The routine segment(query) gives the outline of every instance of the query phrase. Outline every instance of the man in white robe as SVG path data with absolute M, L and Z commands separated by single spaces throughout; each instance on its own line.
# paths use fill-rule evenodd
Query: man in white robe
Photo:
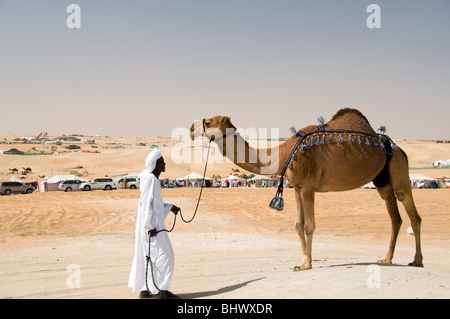
M 140 189 L 141 193 L 136 223 L 135 240 L 135 254 L 129 279 L 128 285 L 135 292 L 139 292 L 139 298 L 157 298 L 161 299 L 170 298 L 179 298 L 169 291 L 173 274 L 174 266 L 174 253 L 167 232 L 161 230 L 166 229 L 164 219 L 170 211 L 176 213 L 180 210 L 177 206 L 163 203 L 160 180 L 158 179 L 160 174 L 165 171 L 165 163 L 161 153 L 158 149 L 154 149 L 146 158 L 146 169 L 140 173 Z M 146 268 L 147 262 L 146 257 L 149 251 L 149 236 L 151 236 L 150 241 L 150 259 L 148 267 L 147 284 L 146 281 Z

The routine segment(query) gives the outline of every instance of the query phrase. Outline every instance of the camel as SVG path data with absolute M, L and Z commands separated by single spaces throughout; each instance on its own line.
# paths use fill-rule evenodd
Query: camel
M 284 174 L 294 188 L 297 207 L 295 227 L 300 239 L 302 250 L 302 264 L 294 267 L 294 271 L 312 269 L 312 242 L 315 229 L 314 202 L 316 192 L 334 192 L 352 190 L 374 181 L 380 196 L 385 202 L 391 221 L 391 236 L 388 251 L 381 263 L 391 264 L 399 231 L 402 221 L 397 204 L 397 200 L 403 204 L 411 223 L 415 238 L 415 257 L 410 266 L 423 267 L 420 235 L 421 219 L 415 206 L 410 185 L 407 155 L 393 143 L 392 158 L 388 160 L 383 148 L 380 147 L 380 142 L 366 117 L 359 110 L 346 108 L 338 111 L 331 120 L 322 125 L 324 130 L 345 130 L 370 134 L 376 137 L 372 137 L 362 134 L 325 134 L 318 132 L 310 136 L 297 151 Z M 237 133 L 228 116 L 216 116 L 192 123 L 190 135 L 193 140 L 199 136 L 205 136 L 216 143 L 221 153 L 244 170 L 263 175 L 281 175 L 293 149 L 301 137 L 296 134 L 280 145 L 269 149 L 254 149 Z M 318 131 L 318 126 L 312 125 L 300 130 L 305 134 Z M 267 154 L 276 159 L 276 163 L 268 162 L 262 155 Z M 238 154 L 241 149 L 245 149 L 245 160 L 242 160 L 242 154 Z M 233 151 L 227 150 L 230 146 L 234 147 Z M 253 153 L 253 161 L 248 160 Z M 233 144 L 228 140 L 233 138 Z

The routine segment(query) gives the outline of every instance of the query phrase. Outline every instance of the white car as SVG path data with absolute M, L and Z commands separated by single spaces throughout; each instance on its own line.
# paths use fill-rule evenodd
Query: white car
M 84 182 L 81 180 L 63 180 L 58 183 L 58 189 L 63 191 L 68 192 L 80 190 L 80 187 L 78 186 Z
M 126 187 L 128 189 L 136 189 L 140 187 L 140 182 L 138 177 L 132 176 L 125 176 L 127 177 L 123 177 L 117 180 L 117 187 L 118 189 L 122 189 L 123 188 L 123 184 L 125 181 L 127 182 Z
M 90 182 L 81 183 L 79 187 L 80 189 L 84 191 L 97 190 L 108 190 L 117 189 L 117 183 L 111 178 L 97 178 Z

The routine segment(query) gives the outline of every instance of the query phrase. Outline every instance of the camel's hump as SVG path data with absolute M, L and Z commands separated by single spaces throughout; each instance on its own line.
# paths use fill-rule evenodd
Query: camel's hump
M 348 114 L 351 113 L 355 114 L 359 116 L 363 119 L 370 125 L 369 121 L 367 119 L 359 110 L 351 108 L 345 108 L 341 109 L 333 116 L 331 120 L 334 120 L 338 118 Z

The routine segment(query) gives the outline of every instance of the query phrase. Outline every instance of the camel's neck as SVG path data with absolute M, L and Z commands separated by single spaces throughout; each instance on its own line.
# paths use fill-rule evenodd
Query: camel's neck
M 238 134 L 228 137 L 216 143 L 217 144 L 221 153 L 242 169 L 256 174 L 267 175 L 280 175 L 287 158 L 285 158 L 283 148 L 285 148 L 284 144 L 269 148 L 260 148 L 256 149 L 250 146 L 248 142 L 243 137 Z

